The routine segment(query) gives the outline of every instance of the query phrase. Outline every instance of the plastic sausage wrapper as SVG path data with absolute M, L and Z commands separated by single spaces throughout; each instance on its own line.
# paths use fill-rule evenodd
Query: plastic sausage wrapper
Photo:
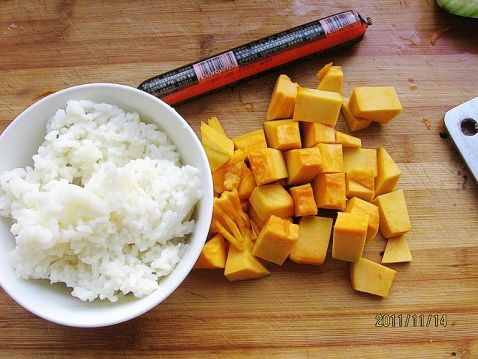
M 370 18 L 364 19 L 357 11 L 349 10 L 301 25 L 293 28 L 249 43 L 232 49 L 194 63 L 189 64 L 149 79 L 140 84 L 138 88 L 155 96 L 172 105 L 180 103 L 205 93 L 228 85 L 310 55 L 339 47 L 355 44 L 362 39 L 368 26 L 371 22 Z

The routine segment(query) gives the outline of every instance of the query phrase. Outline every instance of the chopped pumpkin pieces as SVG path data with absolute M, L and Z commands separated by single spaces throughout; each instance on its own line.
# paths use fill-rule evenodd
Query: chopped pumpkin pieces
M 381 146 L 378 150 L 377 157 L 377 176 L 375 182 L 375 194 L 376 196 L 390 192 L 394 190 L 397 183 L 400 177 L 401 173 L 398 167 L 393 160 L 386 150 L 386 149 Z
M 281 151 L 271 148 L 267 148 L 252 152 L 248 156 L 252 172 L 257 185 L 263 185 L 287 178 L 287 170 Z
M 343 158 L 344 172 L 348 173 L 353 170 L 370 171 L 372 172 L 373 177 L 377 177 L 377 153 L 376 149 L 364 148 L 343 148 Z
M 203 248 L 201 253 L 194 267 L 198 269 L 211 269 L 224 268 L 225 266 L 227 256 L 226 255 L 226 248 L 224 239 L 221 234 L 216 234 L 214 237 L 207 241 Z
M 250 153 L 258 150 L 267 148 L 267 145 L 264 131 L 261 129 L 252 131 L 240 136 L 233 138 L 233 142 L 236 149 L 240 149 L 243 150 L 246 157 L 249 156 Z
M 231 139 L 229 138 L 223 133 L 203 122 L 201 124 L 201 133 L 202 143 L 208 159 L 212 172 L 216 171 L 219 168 L 224 164 L 232 157 L 234 150 L 234 145 Z
M 362 199 L 354 197 L 348 200 L 346 205 L 345 212 L 351 213 L 368 215 L 369 217 L 367 233 L 366 237 L 367 241 L 374 239 L 378 231 L 379 227 L 379 208 L 375 205 Z
M 211 238 L 204 246 L 195 268 L 224 268 L 224 274 L 230 282 L 265 277 L 271 273 L 264 265 L 265 260 L 281 266 L 288 258 L 299 265 L 322 265 L 326 259 L 329 243 L 332 237 L 331 255 L 334 260 L 349 261 L 351 281 L 353 289 L 381 296 L 387 296 L 397 272 L 362 257 L 367 241 L 373 241 L 379 231 L 388 242 L 381 263 L 408 262 L 412 260 L 408 242 L 404 235 L 411 227 L 403 190 L 395 190 L 401 172 L 385 148 L 363 148 L 361 139 L 334 128 L 341 110 L 351 132 L 367 128 L 372 122 L 387 123 L 402 111 L 394 87 L 355 87 L 350 98 L 340 96 L 343 89 L 343 72 L 341 67 L 328 63 L 317 74 L 319 81 L 316 89 L 301 87 L 285 75 L 280 75 L 275 84 L 263 127 L 230 139 L 218 119 L 214 116 L 201 125 L 202 140 L 211 168 L 215 196 L 210 233 Z M 338 212 L 335 220 L 320 215 L 332 211 Z
M 391 263 L 410 262 L 412 261 L 412 257 L 407 239 L 404 235 L 388 239 L 384 253 L 381 263 Z
M 299 128 L 299 123 L 291 120 L 279 120 L 275 121 L 264 121 L 264 129 L 267 141 L 269 147 L 283 151 L 300 148 L 301 146 L 301 138 Z
M 335 143 L 341 143 L 343 148 L 349 147 L 352 148 L 359 148 L 362 146 L 362 142 L 360 138 L 352 136 L 343 132 L 335 130 Z
M 378 196 L 373 202 L 379 207 L 380 217 L 380 231 L 385 238 L 390 238 L 398 236 L 408 232 L 411 228 L 411 226 L 403 190 L 399 190 Z
M 388 123 L 399 114 L 402 112 L 402 107 L 394 87 L 355 87 L 352 92 L 352 95 L 350 99 L 350 109 L 354 116 L 367 120 L 383 123 Z
M 333 62 L 330 62 L 325 65 L 317 72 L 316 77 L 319 79 L 317 80 L 321 80 L 330 69 L 333 65 Z
M 248 248 L 241 250 L 232 246 L 230 246 L 225 267 L 224 274 L 227 279 L 232 282 L 233 281 L 246 280 L 258 278 L 266 276 L 270 274 L 270 272 L 256 257 L 252 255 L 251 250 Z
M 297 217 L 316 215 L 317 211 L 317 206 L 315 201 L 312 187 L 310 183 L 308 183 L 303 185 L 292 187 L 289 190 L 294 202 L 294 215 Z
M 318 208 L 341 210 L 339 211 L 345 210 L 346 202 L 346 192 L 345 173 L 341 172 L 339 173 L 322 173 L 317 176 L 312 183 L 314 193 L 314 197 Z
M 320 265 L 324 263 L 326 256 L 332 229 L 333 219 L 319 216 L 310 216 L 301 218 L 299 225 L 299 236 L 298 240 L 290 252 L 289 257 L 291 260 L 299 264 Z
M 322 172 L 322 158 L 320 148 L 305 148 L 301 149 L 291 150 L 285 153 L 284 155 L 288 173 L 288 185 L 294 185 L 306 183 L 312 181 L 318 174 Z
M 368 224 L 368 215 L 342 212 L 338 214 L 334 227 L 333 234 L 332 257 L 338 259 L 351 262 L 356 262 L 361 258 L 366 239 Z
M 209 118 L 207 124 L 215 129 L 220 132 L 224 134 L 225 134 L 225 131 L 222 125 L 217 117 L 213 116 Z
M 343 83 L 344 77 L 342 69 L 340 66 L 331 66 L 321 79 L 316 89 L 336 92 L 340 94 L 342 93 Z
M 266 116 L 266 120 L 287 119 L 292 117 L 294 110 L 297 92 L 298 84 L 291 81 L 289 77 L 285 75 L 280 75 L 277 80 L 274 87 L 269 105 Z
M 257 216 L 261 223 L 265 223 L 271 215 L 274 215 L 282 218 L 291 217 L 294 215 L 294 203 L 292 198 L 288 192 L 279 184 L 275 183 L 273 184 L 259 186 L 254 189 L 249 199 L 249 201 Z
M 350 276 L 353 289 L 359 291 L 368 293 L 384 297 L 388 296 L 390 289 L 397 274 L 396 271 L 374 262 L 364 258 L 360 258 L 357 262 L 350 264 Z
M 256 241 L 252 252 L 255 256 L 282 266 L 282 264 L 288 256 L 291 250 L 297 241 L 299 236 L 299 226 L 285 219 L 272 215 L 268 220 L 260 232 Z
M 370 126 L 370 125 L 372 121 L 366 120 L 355 116 L 350 109 L 349 98 L 343 98 L 343 100 L 341 110 L 344 118 L 351 132 L 353 132 L 364 129 Z
M 319 90 L 299 87 L 297 91 L 297 94 L 293 117 L 294 121 L 317 122 L 327 125 L 335 126 L 338 118 L 342 102 L 342 98 L 340 94 L 330 91 Z
M 302 122 L 301 124 L 303 136 L 303 143 L 304 147 L 313 147 L 320 143 L 336 143 L 336 133 L 333 127 L 316 122 Z

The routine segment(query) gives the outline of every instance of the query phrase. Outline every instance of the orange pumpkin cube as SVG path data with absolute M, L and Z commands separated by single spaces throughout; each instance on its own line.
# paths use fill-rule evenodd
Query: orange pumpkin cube
M 288 175 L 288 184 L 293 185 L 306 183 L 312 181 L 322 170 L 321 152 L 319 148 L 304 148 L 300 149 L 290 150 L 284 154 Z
M 320 143 L 335 143 L 336 141 L 334 128 L 320 123 L 312 122 L 301 122 L 302 131 L 303 145 L 305 147 L 312 147 Z
M 349 98 L 343 98 L 343 101 L 341 109 L 344 118 L 351 132 L 354 132 L 369 127 L 371 123 L 371 121 L 359 118 L 354 115 L 350 109 L 349 102 Z
M 253 175 L 251 170 L 247 167 L 247 166 L 243 168 L 242 178 L 238 188 L 238 194 L 240 199 L 243 200 L 247 200 L 256 186 L 256 183 Z
M 217 234 L 206 242 L 196 263 L 194 268 L 199 269 L 209 269 L 224 268 L 226 261 L 226 248 L 224 239 L 221 234 Z
M 379 229 L 384 238 L 390 238 L 402 235 L 411 230 L 411 225 L 403 190 L 395 190 L 397 191 L 387 193 L 376 197 L 373 203 L 379 207 L 380 219 L 380 224 Z
M 343 156 L 342 145 L 340 144 L 330 144 L 320 143 L 316 146 L 320 149 L 322 161 L 322 172 L 324 173 L 343 172 L 344 170 Z
M 333 235 L 332 256 L 333 258 L 351 262 L 356 262 L 361 258 L 366 239 L 368 224 L 368 215 L 340 212 L 337 217 L 334 227 Z
M 252 223 L 253 221 L 259 230 L 265 225 L 267 218 L 264 220 L 259 216 L 257 212 L 252 205 L 248 205 L 247 213 Z M 249 203 L 250 204 L 250 200 Z
M 367 215 L 369 216 L 368 226 L 366 239 L 367 241 L 372 240 L 375 238 L 379 228 L 379 208 L 375 205 L 359 198 L 354 197 L 347 201 L 346 207 L 344 212 L 351 213 Z
M 346 205 L 346 194 L 345 173 L 322 173 L 317 176 L 312 183 L 314 198 L 318 208 L 344 210 Z
M 249 240 L 243 250 L 237 249 L 234 245 L 229 246 L 229 249 L 224 272 L 225 277 L 230 281 L 236 281 L 254 279 L 266 276 L 270 274 L 270 271 L 256 258 L 252 254 L 252 242 Z
M 287 177 L 288 175 L 286 166 L 281 151 L 270 148 L 267 148 L 249 153 L 248 158 L 257 185 L 264 185 Z
M 285 261 L 293 247 L 297 242 L 299 235 L 299 226 L 285 219 L 272 215 L 264 226 L 256 239 L 252 253 L 255 256 L 274 263 L 280 265 Z
M 285 151 L 302 147 L 301 146 L 301 139 L 298 122 L 290 120 L 278 120 L 274 121 L 264 121 L 264 129 L 267 142 L 268 146 L 280 150 Z
M 340 94 L 335 92 L 306 88 L 298 86 L 293 118 L 295 121 L 314 122 L 319 122 L 326 125 L 335 126 L 338 118 L 342 102 L 342 98 Z
M 317 207 L 315 201 L 311 184 L 308 183 L 303 185 L 289 188 L 289 192 L 293 198 L 295 211 L 294 212 L 296 217 L 305 216 L 309 216 L 317 214 Z
M 360 148 L 362 146 L 362 142 L 360 138 L 353 136 L 347 134 L 336 130 L 335 133 L 335 143 L 339 143 L 342 144 L 342 147 Z
M 298 84 L 291 81 L 289 77 L 285 75 L 280 75 L 276 81 L 269 104 L 268 109 L 266 115 L 266 120 L 270 120 L 283 119 L 291 118 L 293 114 L 295 105 Z
M 232 140 L 236 149 L 242 149 L 244 152 L 246 157 L 252 152 L 262 149 L 267 148 L 266 138 L 263 129 L 253 131 L 249 132 L 237 137 L 233 138 Z
M 373 200 L 375 195 L 374 191 L 375 179 L 373 175 L 372 171 L 366 170 L 350 170 L 346 175 L 346 194 L 347 198 L 351 198 L 356 197 L 369 201 Z
M 377 150 L 368 148 L 343 148 L 343 169 L 345 173 L 349 172 L 353 170 L 372 171 L 374 177 L 378 176 L 377 175 Z
M 299 223 L 299 239 L 290 252 L 289 257 L 291 260 L 299 264 L 321 265 L 325 260 L 330 239 L 333 221 L 333 219 L 331 218 L 316 216 L 309 216 L 307 217 L 302 217 Z
M 401 175 L 401 172 L 395 162 L 384 148 L 380 147 L 377 154 L 377 168 L 378 170 L 375 185 L 375 194 L 376 196 L 387 193 L 393 191 Z
M 272 214 L 273 215 L 284 218 L 294 216 L 294 203 L 292 198 L 288 192 L 279 184 L 274 183 L 267 185 L 259 186 L 254 189 L 249 199 L 251 206 L 255 211 L 261 222 L 266 222 Z

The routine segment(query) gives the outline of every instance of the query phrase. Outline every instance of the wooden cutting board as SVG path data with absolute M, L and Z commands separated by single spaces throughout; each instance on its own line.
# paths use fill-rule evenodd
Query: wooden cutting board
M 285 1 L 271 2 L 249 1 L 51 1 L 0 1 L 0 132 L 24 109 L 45 93 L 81 83 L 104 81 L 136 86 L 146 78 L 243 43 L 337 12 L 353 8 L 374 20 L 360 45 L 311 59 L 177 107 L 197 132 L 200 121 L 218 115 L 230 137 L 261 127 L 273 83 L 278 73 L 285 73 L 304 86 L 316 86 L 315 72 L 320 66 L 332 60 L 344 68 L 346 78 L 345 95 L 356 85 L 394 85 L 404 106 L 404 113 L 388 126 L 373 126 L 359 133 L 366 147 L 385 145 L 404 173 L 398 187 L 405 190 L 413 228 L 408 237 L 413 256 L 413 263 L 393 266 L 399 273 L 389 297 L 382 299 L 352 291 L 349 283 L 347 263 L 328 258 L 322 267 L 301 266 L 291 263 L 271 267 L 272 276 L 258 280 L 229 284 L 220 271 L 194 271 L 171 297 L 147 314 L 123 324 L 101 329 L 74 329 L 51 324 L 28 313 L 0 290 L 0 358 L 179 357 L 323 357 L 478 358 L 478 188 L 443 130 L 442 117 L 448 109 L 478 95 L 478 54 L 477 21 L 448 15 L 437 8 L 434 1 Z M 364 256 L 379 262 L 386 241 L 378 238 L 366 247 Z M 421 324 L 422 316 L 426 319 L 431 315 L 432 325 Z M 386 324 L 395 316 L 396 324 Z M 338 128 L 346 129 L 341 119 Z M 435 315 L 442 320 L 435 325 Z

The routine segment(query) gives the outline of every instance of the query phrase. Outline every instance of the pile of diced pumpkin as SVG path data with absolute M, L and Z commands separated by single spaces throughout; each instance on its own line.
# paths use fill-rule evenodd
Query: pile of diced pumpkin
M 223 268 L 225 276 L 231 281 L 259 278 L 270 274 L 264 262 L 282 265 L 287 258 L 299 264 L 322 265 L 332 236 L 332 258 L 349 262 L 353 289 L 387 297 L 397 271 L 362 257 L 365 242 L 374 240 L 378 230 L 388 241 L 381 263 L 411 262 L 409 246 L 404 234 L 411 228 L 403 191 L 394 189 L 402 173 L 384 148 L 363 148 L 359 138 L 334 129 L 341 110 L 351 132 L 366 128 L 371 122 L 388 123 L 403 110 L 393 87 L 355 87 L 349 99 L 342 97 L 343 77 L 342 68 L 329 63 L 316 74 L 320 82 L 316 89 L 301 87 L 285 75 L 280 75 L 275 84 L 263 128 L 253 131 L 232 139 L 227 136 L 219 120 L 213 117 L 201 125 L 201 137 L 212 171 L 215 196 L 211 234 L 196 264 L 196 268 Z M 317 215 L 319 209 L 338 210 L 335 221 L 331 218 Z

